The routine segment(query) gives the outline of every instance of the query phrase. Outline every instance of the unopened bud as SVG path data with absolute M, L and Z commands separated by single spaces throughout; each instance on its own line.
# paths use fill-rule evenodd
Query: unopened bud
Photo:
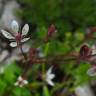
M 83 45 L 80 49 L 80 55 L 84 57 L 91 55 L 92 51 L 90 47 L 89 49 L 89 46 L 85 44 L 86 45 Z
M 57 32 L 56 28 L 54 24 L 53 24 L 49 27 L 48 32 L 48 37 L 52 37 L 55 32 Z

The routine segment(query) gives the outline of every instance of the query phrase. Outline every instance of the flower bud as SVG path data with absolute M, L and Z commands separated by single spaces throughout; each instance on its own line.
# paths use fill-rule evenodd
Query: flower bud
M 80 56 L 85 57 L 91 55 L 92 51 L 89 47 L 89 46 L 85 44 L 86 45 L 83 45 L 80 49 Z
M 53 24 L 49 27 L 48 32 L 48 37 L 52 37 L 55 32 L 57 32 L 56 28 L 54 24 Z

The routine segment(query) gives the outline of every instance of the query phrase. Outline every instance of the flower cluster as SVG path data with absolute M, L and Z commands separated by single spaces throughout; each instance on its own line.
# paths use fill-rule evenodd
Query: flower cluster
M 47 81 L 45 82 L 51 86 L 54 86 L 54 84 L 52 80 L 53 78 L 54 80 L 55 74 L 52 73 L 52 68 L 54 67 L 50 67 L 44 76 L 43 80 L 44 78 L 44 81 Z M 28 81 L 26 80 L 27 79 L 21 76 L 19 76 L 17 80 L 14 84 L 15 86 L 19 86 L 22 87 L 28 84 Z

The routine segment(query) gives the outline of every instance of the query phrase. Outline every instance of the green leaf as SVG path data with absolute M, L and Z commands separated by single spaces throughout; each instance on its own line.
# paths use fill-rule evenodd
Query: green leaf
M 89 64 L 81 64 L 78 68 L 74 69 L 73 76 L 74 76 L 76 81 L 75 82 L 74 81 L 75 85 L 86 83 L 90 80 L 90 78 L 87 74 L 87 70 L 91 67 L 90 66 Z
M 4 74 L 4 80 L 6 80 L 6 82 L 13 84 L 16 77 L 15 73 L 16 74 L 20 74 L 21 69 L 14 63 L 10 64 L 9 64 L 5 67 Z
M 0 96 L 2 96 L 2 95 L 5 91 L 7 85 L 4 81 L 0 79 Z
M 13 90 L 13 96 L 32 96 L 30 91 L 26 88 L 21 87 L 23 88 L 17 87 Z

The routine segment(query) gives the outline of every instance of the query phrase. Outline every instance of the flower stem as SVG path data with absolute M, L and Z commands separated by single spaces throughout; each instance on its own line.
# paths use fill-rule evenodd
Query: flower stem
M 23 56 L 25 60 L 24 68 L 25 68 L 23 71 L 23 76 L 27 71 L 26 72 L 27 68 L 26 65 L 27 67 L 27 57 L 24 52 L 22 48 L 22 44 L 21 46 L 20 42 L 18 47 L 20 48 L 21 52 L 21 53 Z
M 27 63 L 27 57 L 24 53 L 22 47 L 22 45 L 20 45 L 20 49 L 23 56 Z
M 45 52 L 45 56 L 47 56 L 48 52 L 49 46 L 50 43 L 48 42 L 45 47 L 44 54 Z M 45 63 L 43 63 L 42 66 L 42 72 L 44 75 L 45 71 Z

